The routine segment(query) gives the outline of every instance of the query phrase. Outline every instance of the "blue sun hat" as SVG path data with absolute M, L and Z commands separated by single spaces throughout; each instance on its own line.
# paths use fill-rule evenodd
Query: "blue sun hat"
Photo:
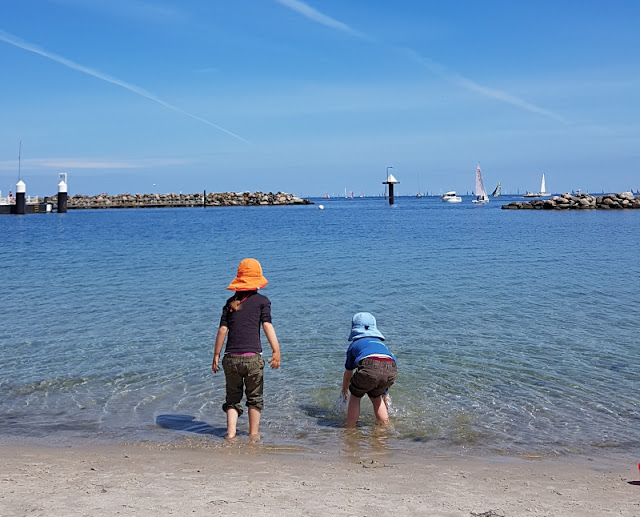
M 354 315 L 352 319 L 351 331 L 349 336 L 348 341 L 353 341 L 360 338 L 369 337 L 379 338 L 380 340 L 384 340 L 384 337 L 377 328 L 376 319 L 372 314 L 365 312 L 361 312 Z

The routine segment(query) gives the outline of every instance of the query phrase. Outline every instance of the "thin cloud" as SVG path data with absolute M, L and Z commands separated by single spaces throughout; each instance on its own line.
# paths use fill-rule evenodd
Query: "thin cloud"
M 297 0 L 274 0 L 278 3 L 316 22 L 326 26 L 346 33 L 354 36 L 363 37 L 365 36 L 356 31 L 346 24 L 327 16 L 301 1 Z
M 406 49 L 401 50 L 435 74 L 450 82 L 468 90 L 479 94 L 485 97 L 494 99 L 534 113 L 548 117 L 565 124 L 569 123 L 566 119 L 552 111 L 535 105 L 509 93 L 483 86 L 472 80 L 450 71 L 446 67 L 420 55 L 411 49 Z
M 76 8 L 86 9 L 116 17 L 123 17 L 142 20 L 146 22 L 173 23 L 187 20 L 188 16 L 186 12 L 177 8 L 138 0 L 94 0 L 90 1 L 86 0 L 47 0 L 51 3 Z
M 177 158 L 148 158 L 129 160 L 106 160 L 79 158 L 43 158 L 22 160 L 23 167 L 32 169 L 45 168 L 64 169 L 68 170 L 77 169 L 94 169 L 98 170 L 107 169 L 111 170 L 118 169 L 135 169 L 161 167 L 191 164 L 192 160 Z M 15 169 L 16 165 L 15 161 L 4 161 L 0 163 L 0 170 L 8 170 Z
M 508 93 L 483 86 L 474 81 L 449 70 L 442 65 L 422 56 L 413 50 L 408 48 L 392 47 L 406 54 L 438 76 L 469 91 L 476 93 L 484 97 L 494 99 L 530 112 L 544 116 L 563 123 L 568 124 L 566 119 L 550 110 L 535 105 Z M 274 0 L 274 1 L 295 11 L 313 21 L 334 29 L 365 39 L 373 41 L 370 37 L 356 31 L 347 25 L 320 12 L 299 0 Z
M 70 60 L 44 50 L 32 44 L 23 41 L 1 30 L 0 31 L 0 40 L 16 47 L 39 55 L 63 65 L 69 68 L 123 88 L 129 91 L 154 102 L 168 109 L 191 118 L 225 133 L 248 144 L 247 140 L 225 128 L 197 115 L 190 113 L 163 100 L 151 93 L 141 88 L 84 66 L 76 63 Z

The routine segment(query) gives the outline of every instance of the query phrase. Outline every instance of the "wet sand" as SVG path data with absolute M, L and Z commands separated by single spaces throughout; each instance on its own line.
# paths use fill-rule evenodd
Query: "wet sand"
M 250 515 L 254 516 L 309 515 L 368 516 L 372 515 L 483 516 L 640 516 L 640 477 L 637 458 L 623 457 L 485 458 L 459 456 L 421 457 L 399 454 L 371 455 L 355 453 L 346 457 L 330 457 L 315 453 L 291 452 L 284 448 L 245 444 L 209 447 L 196 443 L 191 446 L 127 445 L 56 447 L 0 446 L 0 514 L 4 516 L 61 516 L 118 515 L 144 516 L 175 515 L 215 516 Z

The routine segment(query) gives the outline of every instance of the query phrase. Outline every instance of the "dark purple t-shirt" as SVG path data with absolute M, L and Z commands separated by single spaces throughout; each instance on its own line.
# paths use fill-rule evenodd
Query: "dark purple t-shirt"
M 228 327 L 227 341 L 225 353 L 241 354 L 246 353 L 261 353 L 260 330 L 262 323 L 271 323 L 271 307 L 270 300 L 265 296 L 254 291 L 252 292 L 241 292 L 228 299 L 223 309 L 219 325 Z M 230 303 L 234 300 L 242 300 L 246 297 L 240 306 L 239 310 L 233 310 Z

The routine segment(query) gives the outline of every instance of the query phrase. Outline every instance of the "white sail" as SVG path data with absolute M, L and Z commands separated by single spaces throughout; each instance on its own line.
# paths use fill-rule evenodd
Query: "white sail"
M 546 192 L 546 185 L 544 173 L 542 174 L 541 189 L 539 195 L 542 196 L 549 196 L 550 194 Z
M 480 165 L 478 164 L 476 171 L 476 198 L 475 202 L 488 202 L 489 200 L 484 187 L 482 178 Z

